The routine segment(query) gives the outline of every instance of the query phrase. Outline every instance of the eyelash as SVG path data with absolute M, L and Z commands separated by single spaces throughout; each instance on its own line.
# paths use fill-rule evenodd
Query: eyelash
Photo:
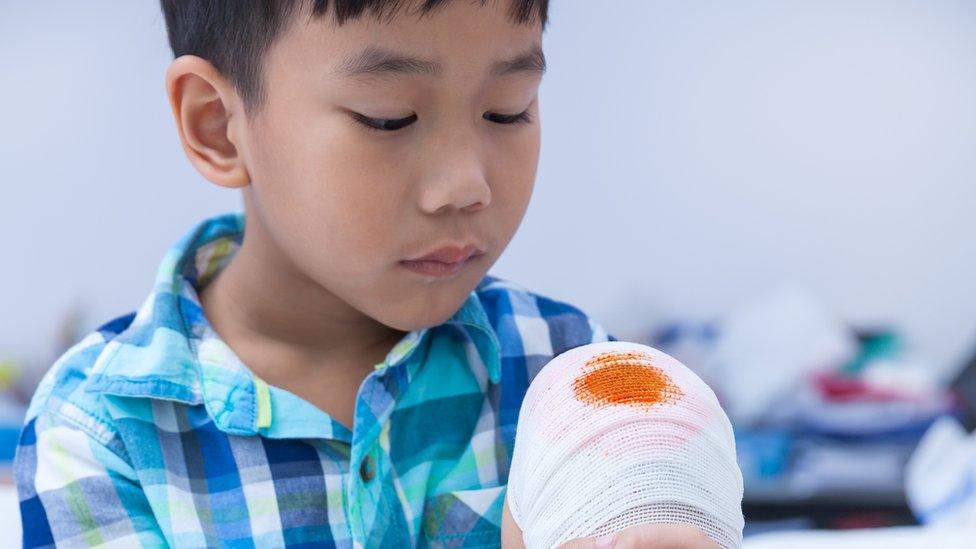
M 357 113 L 353 113 L 354 119 L 369 131 L 391 133 L 409 125 L 417 118 L 416 114 L 410 116 L 402 119 L 388 120 L 390 119 L 375 119 L 367 117 Z M 515 115 L 495 115 L 501 117 L 504 121 L 495 123 L 507 125 L 514 125 L 531 123 L 532 119 L 531 113 L 527 110 Z M 379 122 L 385 126 L 385 123 L 399 123 L 407 121 L 400 126 L 388 129 L 377 127 L 374 123 Z M 496 113 L 487 113 L 483 117 L 490 120 L 487 115 Z

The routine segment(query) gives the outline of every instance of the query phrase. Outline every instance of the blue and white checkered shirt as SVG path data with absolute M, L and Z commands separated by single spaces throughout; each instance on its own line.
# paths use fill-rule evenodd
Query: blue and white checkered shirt
M 498 547 L 502 509 L 519 408 L 530 380 L 553 356 L 588 342 L 615 340 L 580 310 L 488 274 L 448 322 L 406 334 L 360 386 L 352 431 L 306 400 L 259 380 L 218 336 L 203 314 L 197 293 L 230 259 L 243 240 L 244 214 L 232 213 L 209 219 L 194 228 L 168 252 L 160 266 L 153 291 L 139 310 L 106 323 L 63 354 L 46 374 L 31 403 L 16 455 L 15 468 L 26 547 L 64 546 L 288 547 L 311 546 L 372 547 Z

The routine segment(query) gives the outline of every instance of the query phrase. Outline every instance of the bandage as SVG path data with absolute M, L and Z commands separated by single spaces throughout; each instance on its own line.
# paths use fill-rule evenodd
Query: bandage
M 712 390 L 698 376 L 674 358 L 651 347 L 633 342 L 611 341 L 576 347 L 552 359 L 533 379 L 521 406 L 507 490 L 508 505 L 515 523 L 521 528 L 526 548 L 552 548 L 572 539 L 608 534 L 636 524 L 677 523 L 694 525 L 722 547 L 740 547 L 744 522 L 741 507 L 743 483 L 736 459 L 732 426 Z

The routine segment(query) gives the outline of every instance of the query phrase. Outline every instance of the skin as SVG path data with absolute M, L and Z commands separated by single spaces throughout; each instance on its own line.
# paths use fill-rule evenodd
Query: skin
M 296 393 L 350 428 L 359 384 L 407 332 L 441 323 L 453 315 L 509 243 L 523 219 L 533 190 L 541 139 L 537 102 L 542 73 L 527 71 L 489 77 L 491 64 L 542 45 L 540 25 L 514 25 L 506 16 L 507 2 L 449 2 L 420 19 L 407 12 L 382 23 L 368 16 L 334 27 L 330 14 L 317 20 L 300 13 L 267 52 L 262 67 L 266 95 L 258 111 L 248 114 L 235 87 L 209 61 L 188 54 L 173 60 L 166 73 L 165 85 L 182 146 L 193 166 L 212 184 L 242 191 L 246 221 L 244 242 L 225 269 L 199 293 L 208 321 L 247 366 L 271 385 Z M 333 75 L 343 59 L 371 45 L 443 64 L 442 74 L 345 79 Z M 408 271 L 398 262 L 427 253 L 449 242 L 464 243 L 478 241 L 485 251 L 454 277 L 434 278 Z M 371 132 L 353 114 L 375 119 L 400 119 L 416 114 L 415 123 L 395 132 Z M 483 118 L 484 114 L 512 115 L 529 114 L 530 123 L 507 125 Z

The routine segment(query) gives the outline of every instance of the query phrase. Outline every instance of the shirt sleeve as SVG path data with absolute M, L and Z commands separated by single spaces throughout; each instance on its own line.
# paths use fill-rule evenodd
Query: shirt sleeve
M 589 316 L 587 317 L 591 331 L 591 339 L 589 343 L 593 343 L 609 341 L 618 341 L 618 339 L 607 331 L 602 325 L 602 324 L 593 319 L 594 318 Z
M 15 457 L 14 472 L 19 499 L 23 532 L 23 547 L 108 545 L 114 547 L 163 546 L 167 544 L 132 466 L 110 447 L 105 435 L 55 412 L 45 411 L 29 420 L 21 433 Z

